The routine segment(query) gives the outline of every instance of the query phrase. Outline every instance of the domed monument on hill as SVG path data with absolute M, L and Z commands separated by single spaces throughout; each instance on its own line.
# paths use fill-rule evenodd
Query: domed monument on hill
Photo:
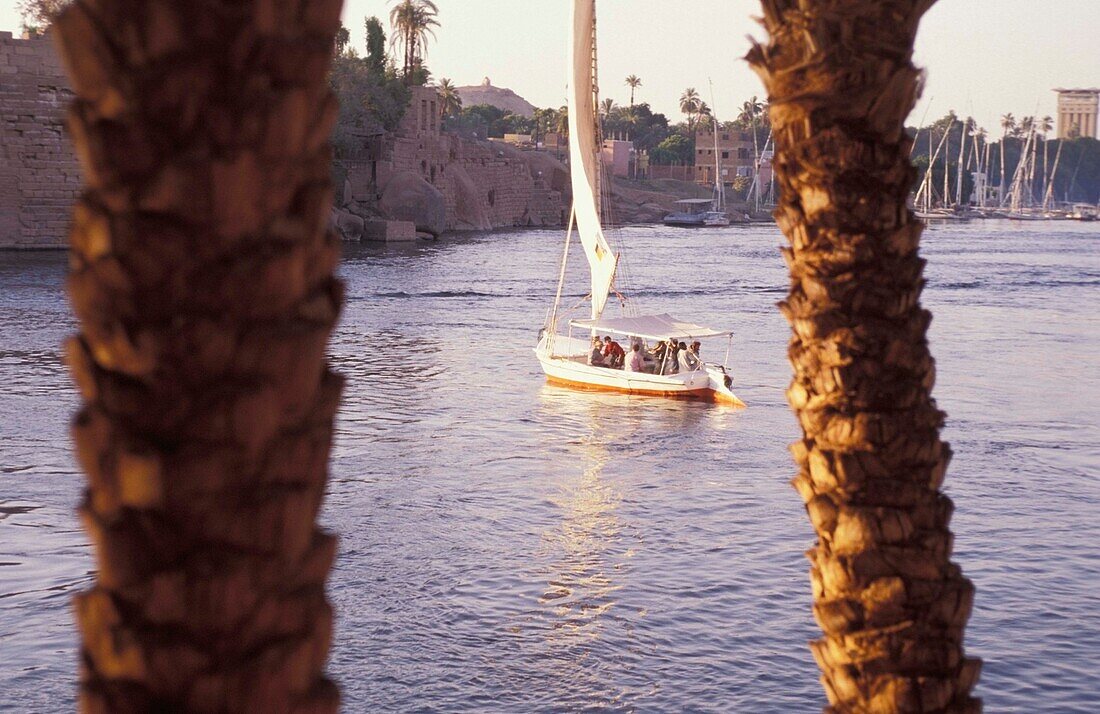
M 473 85 L 460 87 L 456 90 L 461 98 L 464 107 L 469 107 L 484 104 L 490 105 L 511 113 L 526 117 L 532 117 L 536 107 L 509 89 L 493 86 L 487 76 L 480 85 Z

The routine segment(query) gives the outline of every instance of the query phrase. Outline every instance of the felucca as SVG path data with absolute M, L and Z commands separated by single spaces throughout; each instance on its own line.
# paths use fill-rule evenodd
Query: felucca
M 727 370 L 732 334 L 728 331 L 712 329 L 664 314 L 639 314 L 615 286 L 619 255 L 612 251 L 601 225 L 601 170 L 597 81 L 595 0 L 573 0 L 571 53 L 568 59 L 571 70 L 568 106 L 570 160 L 573 202 L 556 296 L 534 351 L 550 383 L 586 390 L 601 390 L 666 397 L 695 398 L 743 406 L 732 390 L 733 381 Z M 569 249 L 575 229 L 589 264 L 591 279 L 589 316 L 576 318 L 560 308 Z M 727 338 L 726 357 L 722 363 L 704 362 L 691 350 L 678 353 L 660 346 L 721 337 Z M 593 339 L 603 336 L 624 339 L 626 357 L 609 361 L 616 367 L 604 366 L 594 355 Z M 611 294 L 615 292 L 622 307 L 622 315 L 614 318 L 604 314 Z M 652 354 L 650 359 L 642 360 L 641 355 Z M 576 329 L 583 337 L 573 336 Z

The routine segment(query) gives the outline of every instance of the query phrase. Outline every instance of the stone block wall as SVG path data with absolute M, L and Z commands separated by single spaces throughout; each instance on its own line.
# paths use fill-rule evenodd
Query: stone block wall
M 389 159 L 378 171 L 379 183 L 383 185 L 390 171 L 397 172 L 411 171 L 419 174 L 443 193 L 446 201 L 448 230 L 459 228 L 501 228 L 523 226 L 556 226 L 562 224 L 563 204 L 561 195 L 532 174 L 531 168 L 514 149 L 506 149 L 493 142 L 473 142 L 449 134 L 438 134 L 433 136 L 395 137 Z M 481 226 L 470 218 L 473 213 L 487 221 Z M 468 196 L 470 184 L 475 187 L 476 195 Z M 471 197 L 476 201 L 476 208 L 469 205 Z
M 19 249 L 62 248 L 66 244 L 71 207 L 81 188 L 81 179 L 76 159 L 63 127 L 64 110 L 73 94 L 48 36 L 20 40 L 7 32 L 0 32 L 0 248 Z
M 341 193 L 345 205 L 358 204 L 359 208 L 374 209 L 391 178 L 397 174 L 414 173 L 445 195 L 446 230 L 480 230 L 524 226 L 555 226 L 563 224 L 565 211 L 561 192 L 553 188 L 525 158 L 527 154 L 500 142 L 471 141 L 440 131 L 436 90 L 431 87 L 416 87 L 408 111 L 395 134 L 387 135 L 374 147 L 357 157 L 339 162 L 346 177 Z

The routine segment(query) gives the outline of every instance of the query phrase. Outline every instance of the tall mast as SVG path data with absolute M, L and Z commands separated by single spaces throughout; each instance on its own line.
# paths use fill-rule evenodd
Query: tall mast
M 1052 199 L 1053 199 L 1054 183 L 1059 166 L 1063 148 L 1065 143 L 1065 140 L 1059 140 L 1059 145 L 1053 169 L 1047 180 L 1047 184 L 1043 199 L 1043 211 L 1048 210 Z
M 720 212 L 723 208 L 724 202 L 724 187 L 721 177 L 720 155 L 718 133 L 718 122 L 715 107 L 713 82 L 708 79 L 710 86 L 712 99 L 711 106 L 711 119 L 713 138 L 715 161 L 715 183 L 714 187 L 716 204 L 714 209 Z
M 966 141 L 967 137 L 967 122 L 964 120 L 960 135 L 960 149 L 957 167 L 957 180 L 955 204 L 957 208 L 962 206 L 964 169 Z
M 948 137 L 948 144 L 944 153 L 944 178 L 942 200 L 942 207 L 946 208 L 949 203 L 949 180 L 950 174 L 948 157 L 950 153 L 949 142 L 949 138 L 954 122 L 950 122 L 946 129 L 945 136 Z
M 594 135 L 596 139 L 595 156 L 597 170 L 594 177 L 594 188 L 597 201 L 597 211 L 602 221 L 603 216 L 602 165 L 602 155 L 603 141 L 602 128 L 599 115 L 600 109 L 600 98 L 598 72 L 597 22 L 596 17 L 595 2 L 592 3 L 591 45 L 592 49 L 591 66 L 592 105 L 594 110 L 591 119 L 594 129 Z

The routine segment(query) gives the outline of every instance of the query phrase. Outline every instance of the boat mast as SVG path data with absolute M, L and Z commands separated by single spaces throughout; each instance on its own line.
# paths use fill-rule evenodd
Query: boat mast
M 929 166 L 925 174 L 925 178 L 919 191 L 915 199 L 915 203 L 920 203 L 923 194 L 924 210 L 926 212 L 930 211 L 932 205 L 933 181 L 932 171 L 936 161 L 943 149 L 949 134 L 946 131 L 933 155 L 931 152 L 933 138 L 931 128 L 929 131 L 929 139 L 930 157 Z
M 603 136 L 599 114 L 600 108 L 600 98 L 598 74 L 597 20 L 596 16 L 595 3 L 593 2 L 591 33 L 592 33 L 591 42 L 592 51 L 591 62 L 591 78 L 593 114 L 591 118 L 594 128 L 596 169 L 594 179 L 594 188 L 596 199 L 597 211 L 602 223 L 603 215 L 603 194 L 602 185 L 603 181 L 602 160 Z
M 948 208 L 950 200 L 950 191 L 949 180 L 950 176 L 949 157 L 950 153 L 949 140 L 950 135 L 954 126 L 954 119 L 946 126 L 945 135 L 948 140 L 944 153 L 944 178 L 942 200 L 941 208 Z
M 972 201 L 976 198 L 976 202 L 979 208 L 984 208 L 984 197 L 986 180 L 983 166 L 979 131 L 977 127 L 971 135 L 973 141 L 972 152 L 972 159 L 975 164 L 975 191 L 976 197 L 972 197 Z M 983 177 L 979 183 L 977 177 L 979 174 Z
M 1059 146 L 1054 164 L 1053 170 L 1048 178 L 1046 189 L 1044 193 L 1043 204 L 1043 211 L 1049 210 L 1050 203 L 1053 198 L 1054 183 L 1059 166 L 1063 148 L 1065 143 L 1065 140 L 1059 140 Z
M 960 134 L 960 149 L 957 166 L 957 181 L 955 201 L 956 208 L 960 208 L 962 204 L 963 188 L 963 182 L 965 166 L 965 153 L 968 123 L 964 120 Z
M 711 106 L 711 126 L 713 135 L 713 139 L 715 160 L 715 184 L 714 188 L 716 205 L 713 210 L 722 211 L 724 207 L 724 185 L 721 179 L 720 156 L 718 134 L 718 122 L 715 108 L 713 84 L 712 80 L 708 79 L 710 86 L 712 99 Z
M 1010 189 L 1010 210 L 1014 213 L 1019 213 L 1023 206 L 1023 195 L 1024 185 L 1027 179 L 1028 165 L 1030 158 L 1030 153 L 1032 134 L 1029 133 L 1022 150 L 1021 155 L 1014 173 L 1013 180 Z

